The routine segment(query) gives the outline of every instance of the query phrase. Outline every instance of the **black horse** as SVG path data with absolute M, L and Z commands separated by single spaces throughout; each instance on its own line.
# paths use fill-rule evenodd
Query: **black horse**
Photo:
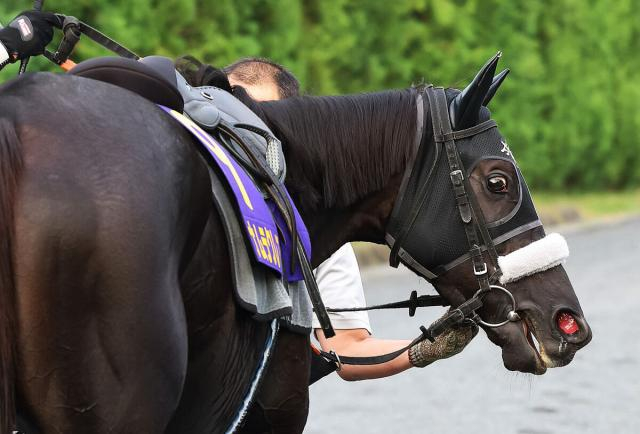
M 107 84 L 68 75 L 34 74 L 6 83 L 0 90 L 0 380 L 0 434 L 10 433 L 16 410 L 33 432 L 54 433 L 160 432 L 177 433 L 223 432 L 237 414 L 270 327 L 253 319 L 234 302 L 227 245 L 220 217 L 212 204 L 207 166 L 189 134 L 155 105 L 135 94 Z M 420 111 L 417 88 L 364 95 L 337 97 L 305 97 L 260 104 L 244 99 L 283 141 L 288 167 L 288 188 L 310 231 L 316 266 L 342 245 L 354 239 L 384 244 L 387 225 L 406 170 L 413 165 L 422 122 L 427 139 L 435 133 L 428 105 Z M 505 366 L 509 369 L 542 374 L 549 367 L 563 365 L 590 339 L 591 333 L 563 267 L 555 267 L 509 285 L 524 320 L 485 330 L 491 340 L 502 347 Z M 309 337 L 281 330 L 270 366 L 243 430 L 250 432 L 302 432 L 308 409 Z M 474 189 L 485 215 L 501 208 L 514 194 L 515 169 L 496 160 L 505 183 L 501 195 L 485 190 L 496 171 L 481 164 L 473 170 Z M 477 281 L 467 260 L 438 277 L 435 288 L 456 307 L 477 291 Z M 488 117 L 486 104 L 488 88 L 475 84 L 464 92 L 469 97 L 452 105 L 452 119 L 479 122 Z M 502 256 L 543 237 L 542 227 L 534 227 L 496 246 Z M 485 321 L 501 321 L 509 305 L 502 296 L 490 294 L 479 312 Z M 570 311 L 580 330 L 569 336 L 558 328 L 557 314 Z

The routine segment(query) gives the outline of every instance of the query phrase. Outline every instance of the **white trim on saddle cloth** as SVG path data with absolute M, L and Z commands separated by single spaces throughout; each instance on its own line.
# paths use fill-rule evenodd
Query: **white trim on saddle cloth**
M 500 256 L 497 261 L 503 273 L 500 279 L 500 283 L 503 284 L 516 281 L 522 278 L 539 272 L 544 271 L 564 263 L 569 255 L 569 250 L 565 239 L 559 234 L 553 233 L 505 256 Z

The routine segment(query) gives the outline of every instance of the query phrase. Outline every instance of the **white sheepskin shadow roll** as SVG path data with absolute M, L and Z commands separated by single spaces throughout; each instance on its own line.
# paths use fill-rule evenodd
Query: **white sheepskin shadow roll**
M 565 262 L 569 255 L 569 250 L 566 241 L 562 235 L 556 233 L 552 233 L 539 240 L 532 243 L 505 256 L 498 257 L 498 263 L 503 273 L 500 279 L 500 284 L 505 284 L 516 281 L 522 278 L 551 268 L 560 265 Z

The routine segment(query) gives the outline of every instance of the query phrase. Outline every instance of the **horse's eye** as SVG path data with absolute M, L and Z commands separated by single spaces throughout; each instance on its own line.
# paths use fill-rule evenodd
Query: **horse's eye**
M 507 178 L 503 175 L 491 175 L 487 180 L 487 187 L 491 192 L 498 193 L 508 193 L 508 185 Z

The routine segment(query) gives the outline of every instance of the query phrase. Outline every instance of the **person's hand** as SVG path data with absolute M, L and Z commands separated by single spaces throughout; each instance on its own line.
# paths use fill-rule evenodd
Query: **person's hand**
M 464 323 L 448 330 L 436 337 L 434 343 L 427 340 L 419 342 L 409 349 L 409 359 L 411 364 L 416 367 L 424 367 L 437 360 L 451 357 L 461 352 L 466 346 L 478 333 L 478 327 L 473 321 L 465 321 Z
M 0 42 L 5 48 L 12 62 L 32 56 L 40 55 L 44 52 L 45 48 L 52 40 L 54 27 L 61 27 L 60 19 L 54 14 L 49 12 L 27 11 L 18 15 L 7 27 L 0 29 Z

